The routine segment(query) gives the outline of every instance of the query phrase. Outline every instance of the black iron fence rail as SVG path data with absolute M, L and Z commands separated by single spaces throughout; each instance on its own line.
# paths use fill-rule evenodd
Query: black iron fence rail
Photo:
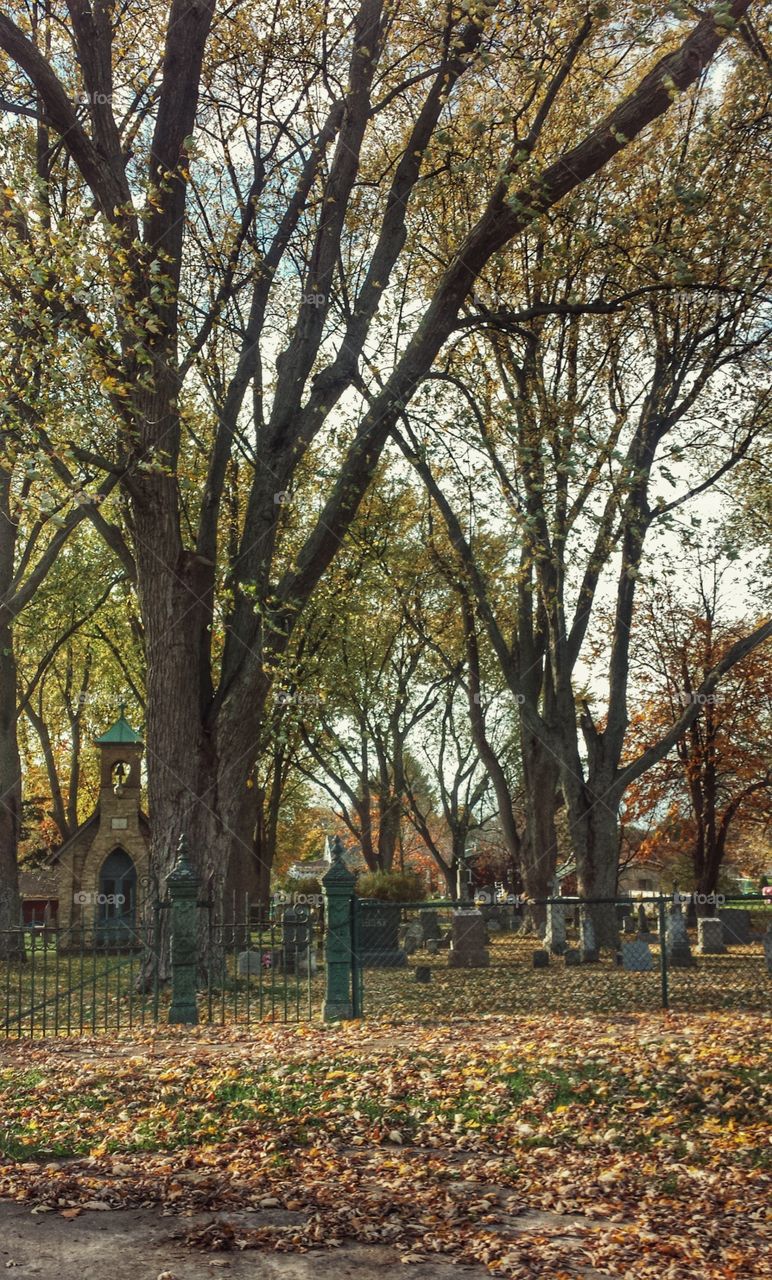
M 558 895 L 531 902 L 511 894 L 477 903 L 446 898 L 393 903 L 355 897 L 353 876 L 337 862 L 333 920 L 325 890 L 324 911 L 283 903 L 275 910 L 234 898 L 224 919 L 192 884 L 182 893 L 189 910 L 180 914 L 175 892 L 149 906 L 147 922 L 111 935 L 95 925 L 64 929 L 49 921 L 0 933 L 0 1039 L 128 1031 L 167 1019 L 189 1022 L 256 1024 L 404 1012 L 430 1017 L 433 1009 L 517 1012 L 549 1010 L 581 1013 L 622 1009 L 772 1009 L 772 894 L 725 895 L 716 909 L 730 915 L 726 945 L 706 954 L 697 944 L 701 928 L 691 914 L 688 895 L 647 894 L 590 899 Z M 620 946 L 591 954 L 581 919 L 600 908 L 614 908 L 619 918 Z M 526 927 L 562 916 L 563 941 L 526 931 Z M 465 964 L 463 927 L 474 930 L 478 955 Z M 674 916 L 680 916 L 687 935 L 679 955 L 672 936 Z M 624 946 L 643 941 L 641 967 L 636 970 Z M 171 1017 L 183 991 L 183 1017 Z M 186 932 L 187 946 L 174 950 L 182 932 Z M 635 927 L 640 908 L 644 934 Z M 434 937 L 423 936 L 433 920 Z

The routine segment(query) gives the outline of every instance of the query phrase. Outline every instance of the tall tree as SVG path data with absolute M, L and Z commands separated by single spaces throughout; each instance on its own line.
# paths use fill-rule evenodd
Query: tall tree
M 32 284 L 36 331 L 56 325 L 99 387 L 113 415 L 113 441 L 99 450 L 84 423 L 74 451 L 120 477 L 128 499 L 148 662 L 147 746 L 155 863 L 167 870 L 180 830 L 187 830 L 198 869 L 222 882 L 230 844 L 244 840 L 243 791 L 252 769 L 276 662 L 357 510 L 390 432 L 453 330 L 459 310 L 491 257 L 615 158 L 695 82 L 748 8 L 750 0 L 731 0 L 695 20 L 562 1 L 547 24 L 535 10 L 492 4 L 418 11 L 411 0 L 387 8 L 378 0 L 315 11 L 297 0 L 278 10 L 259 1 L 217 11 L 213 0 L 172 0 L 170 7 L 116 8 L 102 0 L 40 6 L 49 21 L 30 30 L 24 4 L 10 3 L 0 17 L 0 45 L 9 60 L 5 98 L 24 129 L 31 113 L 44 117 L 67 194 L 23 240 L 12 217 L 4 227 Z M 436 271 L 429 272 L 437 234 L 416 195 L 426 184 L 457 184 L 459 157 L 470 175 L 468 206 Z M 283 496 L 298 488 L 316 445 L 335 441 L 316 511 L 299 541 L 287 534 Z M 248 469 L 236 546 L 223 548 L 221 518 L 232 459 Z M 448 160 L 441 125 L 461 121 L 464 155 Z M 30 181 L 10 197 L 13 208 L 39 209 L 38 183 Z M 199 498 L 189 480 L 201 452 L 207 475 Z M 492 127 L 481 172 L 480 110 Z M 422 274 L 412 282 L 411 263 L 421 260 Z M 583 107 L 571 121 L 565 102 Z
M 443 513 L 479 614 L 537 750 L 558 768 L 583 895 L 605 899 L 615 893 L 619 844 L 617 813 L 625 788 L 666 754 L 697 713 L 687 707 L 657 742 L 635 757 L 626 756 L 627 694 L 635 591 L 650 536 L 739 464 L 768 419 L 769 393 L 758 354 L 767 338 L 765 308 L 770 278 L 758 237 L 755 199 L 760 160 L 742 127 L 747 107 L 734 88 L 723 108 L 738 126 L 724 155 L 709 151 L 716 127 L 714 106 L 697 95 L 674 123 L 658 169 L 631 155 L 623 194 L 616 179 L 588 193 L 557 217 L 550 233 L 521 240 L 521 284 L 529 303 L 519 311 L 504 298 L 480 300 L 460 330 L 480 329 L 491 348 L 489 374 L 466 386 L 458 370 L 470 366 L 470 352 L 461 342 L 426 410 L 417 405 L 406 414 L 403 446 Z M 581 694 L 587 631 L 593 610 L 608 589 L 616 595 L 613 634 L 602 676 L 608 692 L 601 718 Z M 517 609 L 501 600 L 478 553 L 480 515 L 492 512 L 514 532 L 511 559 L 520 572 Z M 772 632 L 765 622 L 721 655 L 700 692 L 708 696 L 721 675 Z M 453 415 L 476 430 L 480 451 L 460 455 L 430 424 Z M 615 945 L 614 913 L 598 909 L 596 927 L 607 945 Z M 639 203 L 634 238 L 626 199 Z
M 694 702 L 698 712 L 671 752 L 626 793 L 625 809 L 633 821 L 653 814 L 652 830 L 639 853 L 675 845 L 692 861 L 694 891 L 706 896 L 717 892 L 720 872 L 737 828 L 768 827 L 772 817 L 772 646 L 769 641 L 732 667 L 709 695 L 699 694 L 706 675 L 739 638 L 753 628 L 728 619 L 726 601 L 722 600 L 721 575 L 715 565 L 695 567 L 695 590 L 688 594 L 672 585 L 649 589 L 640 603 L 639 618 L 642 640 L 634 662 L 639 692 L 630 726 L 630 745 L 645 751 L 678 716 L 682 708 Z M 698 906 L 698 910 L 709 913 L 711 906 Z

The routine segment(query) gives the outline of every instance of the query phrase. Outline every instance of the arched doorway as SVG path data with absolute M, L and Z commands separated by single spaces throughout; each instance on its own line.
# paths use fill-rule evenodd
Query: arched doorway
M 133 937 L 136 913 L 137 877 L 135 864 L 127 852 L 121 848 L 116 848 L 107 856 L 100 871 L 98 896 L 97 927 L 98 938 L 103 943 L 125 944 Z

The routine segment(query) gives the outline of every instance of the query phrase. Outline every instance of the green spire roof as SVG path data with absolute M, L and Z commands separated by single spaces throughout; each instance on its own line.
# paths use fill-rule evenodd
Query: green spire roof
M 119 717 L 96 741 L 96 745 L 125 744 L 135 744 L 142 743 L 142 737 L 130 725 L 124 715 L 125 705 L 121 704 Z

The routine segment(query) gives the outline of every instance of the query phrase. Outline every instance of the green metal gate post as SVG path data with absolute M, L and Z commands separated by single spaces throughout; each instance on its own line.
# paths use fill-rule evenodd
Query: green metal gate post
M 666 928 L 665 899 L 660 892 L 658 903 L 659 936 L 660 948 L 661 997 L 663 1009 L 669 1009 L 668 962 L 666 940 Z
M 355 879 L 343 860 L 343 849 L 340 838 L 333 840 L 331 865 L 321 881 L 324 898 L 325 914 L 325 953 L 326 989 L 322 1012 L 324 1021 L 350 1020 L 353 1016 L 352 983 L 353 939 L 352 934 L 352 903 Z
M 199 879 L 188 861 L 186 836 L 182 835 L 179 842 L 177 861 L 167 879 L 171 916 L 171 953 L 172 999 L 168 1017 L 169 1023 L 183 1023 L 193 1025 L 198 1023 L 197 990 L 197 940 Z

